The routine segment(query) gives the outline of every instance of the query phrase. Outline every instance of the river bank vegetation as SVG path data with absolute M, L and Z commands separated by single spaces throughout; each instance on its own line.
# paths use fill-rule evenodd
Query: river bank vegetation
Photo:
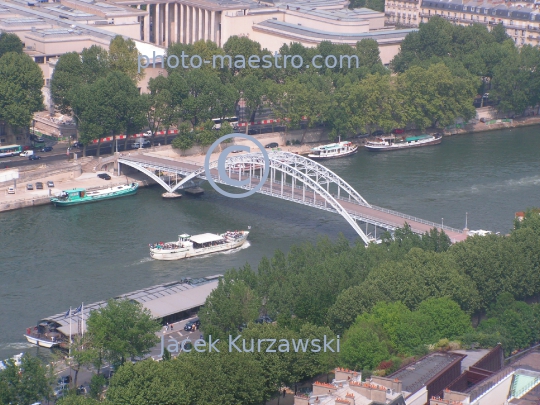
M 211 41 L 199 41 L 193 44 L 172 44 L 166 54 L 188 62 L 194 54 L 207 61 L 213 61 L 214 56 L 230 57 L 232 62 L 202 64 L 201 68 L 166 67 L 169 75 L 149 79 L 149 94 L 138 95 L 137 81 L 143 75 L 137 71 L 137 51 L 132 41 L 115 38 L 109 51 L 94 46 L 83 51 L 82 56 L 69 52 L 60 57 L 51 80 L 52 99 L 57 109 L 75 118 L 81 142 L 85 145 L 104 136 L 137 133 L 149 127 L 153 138 L 158 130 L 184 126 L 174 146 L 184 150 L 195 144 L 207 146 L 219 137 L 219 133 L 205 130 L 213 125 L 211 119 L 235 116 L 241 103 L 247 110 L 246 122 L 255 121 L 259 111 L 270 109 L 283 130 L 324 126 L 333 138 L 349 136 L 378 129 L 389 131 L 393 128 L 440 128 L 453 125 L 460 120 L 465 122 L 475 117 L 474 98 L 489 91 L 489 98 L 501 114 L 511 116 L 522 113 L 539 102 L 538 71 L 535 67 L 540 62 L 540 50 L 528 45 L 518 48 L 506 34 L 502 25 L 494 26 L 491 32 L 483 25 L 459 26 L 436 16 L 406 37 L 402 44 L 400 53 L 393 59 L 388 70 L 381 62 L 377 42 L 370 39 L 361 40 L 354 46 L 323 42 L 311 49 L 297 43 L 282 46 L 278 63 L 264 69 L 254 67 L 248 62 L 251 58 L 275 57 L 256 42 L 244 37 L 231 37 L 221 49 Z M 307 68 L 315 55 L 321 55 L 323 60 L 337 56 L 335 67 Z M 285 56 L 300 55 L 304 62 L 299 68 L 284 64 Z M 343 56 L 351 57 L 351 67 L 346 57 L 339 63 Z

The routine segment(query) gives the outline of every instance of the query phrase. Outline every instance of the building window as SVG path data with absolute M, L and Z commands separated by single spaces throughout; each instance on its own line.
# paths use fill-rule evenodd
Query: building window
M 518 31 L 516 28 L 514 35 L 518 35 Z
M 16 139 L 16 140 L 20 140 L 23 138 L 21 136 L 17 136 Z
M 487 17 L 484 17 L 484 22 L 488 21 L 487 20 Z
M 35 62 L 39 64 L 43 64 L 44 62 L 44 57 L 35 57 Z
M 471 20 L 473 20 L 473 15 L 471 15 Z
M 5 143 L 7 141 L 3 138 L 1 139 L 0 140 L 1 143 Z

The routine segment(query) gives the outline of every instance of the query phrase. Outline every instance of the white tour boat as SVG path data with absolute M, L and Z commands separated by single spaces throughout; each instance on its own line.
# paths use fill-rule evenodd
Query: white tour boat
M 344 141 L 336 143 L 324 145 L 313 148 L 311 153 L 307 155 L 310 159 L 319 160 L 335 158 L 343 157 L 352 155 L 358 152 L 358 146 L 351 143 L 351 142 Z
M 228 231 L 220 235 L 208 233 L 192 236 L 185 234 L 179 235 L 178 241 L 170 242 L 161 242 L 150 245 L 150 255 L 153 259 L 162 260 L 177 260 L 207 254 L 225 251 L 241 247 L 247 240 L 249 231 Z

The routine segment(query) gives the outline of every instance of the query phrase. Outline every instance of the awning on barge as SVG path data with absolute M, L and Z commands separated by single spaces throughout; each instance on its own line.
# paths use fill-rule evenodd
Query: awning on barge
M 223 237 L 214 234 L 208 233 L 204 233 L 206 234 L 195 235 L 190 238 L 191 241 L 198 244 L 202 244 L 207 243 L 219 241 L 223 240 Z

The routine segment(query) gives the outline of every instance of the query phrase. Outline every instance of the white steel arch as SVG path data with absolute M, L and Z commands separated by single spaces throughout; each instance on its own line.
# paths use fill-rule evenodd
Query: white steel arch
M 298 201 L 294 196 L 297 181 L 304 185 L 303 193 L 305 198 L 305 186 L 324 199 L 326 208 L 329 204 L 331 209 L 344 217 L 366 244 L 371 243 L 369 239 L 349 213 L 339 204 L 329 190 L 330 184 L 338 185 L 337 198 L 341 198 L 341 192 L 347 193 L 349 200 L 354 200 L 357 204 L 372 207 L 364 198 L 345 181 L 326 167 L 302 156 L 288 152 L 272 152 L 268 154 L 270 165 L 270 184 L 275 183 L 275 170 L 292 178 L 291 196 L 284 198 L 283 187 L 285 182 L 281 180 L 281 198 L 293 201 Z M 243 174 L 240 168 L 244 168 L 249 174 L 249 178 L 255 178 L 253 167 L 264 167 L 265 162 L 262 153 L 249 153 L 236 156 L 228 157 L 226 161 L 226 167 L 229 171 L 229 177 L 231 177 L 232 169 L 237 168 L 239 178 Z M 169 190 L 174 191 L 180 188 L 189 181 L 197 177 L 206 178 L 204 167 L 189 174 Z M 210 162 L 209 170 L 213 169 L 212 177 L 216 183 L 228 184 L 224 180 L 219 178 L 216 172 L 218 161 Z M 264 187 L 260 192 L 269 195 L 276 196 L 271 185 L 268 193 L 268 187 Z M 239 187 L 245 189 L 252 189 L 251 180 L 249 186 Z M 315 204 L 305 204 L 315 206 Z M 297 192 L 301 192 L 299 188 Z

